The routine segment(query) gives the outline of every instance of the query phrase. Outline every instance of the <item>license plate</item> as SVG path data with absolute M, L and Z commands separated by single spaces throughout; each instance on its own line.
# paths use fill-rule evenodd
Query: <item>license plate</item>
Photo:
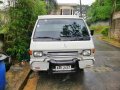
M 71 70 L 71 65 L 66 65 L 68 66 L 56 66 L 55 69 L 56 71 L 65 70 Z

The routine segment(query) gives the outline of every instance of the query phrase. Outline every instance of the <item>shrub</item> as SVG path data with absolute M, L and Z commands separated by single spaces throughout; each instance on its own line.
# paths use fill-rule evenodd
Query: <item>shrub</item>
M 109 27 L 105 27 L 102 31 L 101 34 L 104 36 L 108 36 Z
M 94 30 L 96 34 L 102 34 L 100 33 L 104 30 L 102 29 L 109 28 L 109 26 L 97 25 L 91 25 L 90 28 L 90 30 Z
M 44 1 L 42 0 L 17 0 L 17 2 L 15 6 L 16 7 L 11 7 L 9 10 L 9 16 L 10 18 L 8 27 L 9 29 L 7 33 L 7 36 L 9 40 L 7 41 L 6 39 L 5 46 L 5 51 L 8 53 L 17 60 L 21 61 L 22 60 L 27 58 L 28 57 L 29 57 L 27 53 L 28 49 L 29 49 L 30 37 L 32 35 L 30 35 L 32 31 L 32 29 L 34 26 L 34 24 L 39 14 L 40 15 L 46 14 L 47 10 L 46 12 L 46 5 Z

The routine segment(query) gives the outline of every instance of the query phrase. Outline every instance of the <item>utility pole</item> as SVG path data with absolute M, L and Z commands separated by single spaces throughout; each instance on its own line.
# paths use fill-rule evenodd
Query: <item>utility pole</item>
M 80 1 L 80 17 L 82 17 L 82 5 L 81 0 Z
M 115 12 L 117 4 L 116 6 L 116 0 L 114 2 L 115 7 L 114 8 L 114 12 Z
M 46 10 L 47 8 L 47 14 L 49 14 L 49 0 L 45 0 L 47 5 Z

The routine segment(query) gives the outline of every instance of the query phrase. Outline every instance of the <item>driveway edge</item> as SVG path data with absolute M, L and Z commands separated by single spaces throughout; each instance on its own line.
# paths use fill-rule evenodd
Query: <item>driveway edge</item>
M 9 90 L 23 90 L 23 88 L 24 88 L 26 84 L 30 74 L 31 74 L 31 70 L 29 65 L 27 62 L 26 65 L 22 66 L 16 65 L 11 66 L 10 70 L 6 73 L 6 78 L 7 82 L 6 89 Z
M 101 39 L 103 38 L 101 36 L 97 36 L 97 39 L 105 42 L 108 44 L 118 48 L 120 48 L 120 46 L 115 44 L 114 42 L 109 41 L 105 39 Z

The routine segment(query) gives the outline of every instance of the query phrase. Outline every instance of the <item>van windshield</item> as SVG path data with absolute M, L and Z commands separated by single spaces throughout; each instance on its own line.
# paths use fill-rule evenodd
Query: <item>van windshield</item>
M 57 40 L 64 41 L 73 41 L 86 40 L 90 40 L 90 37 L 86 26 L 83 20 L 81 19 L 40 19 L 37 24 L 35 29 L 34 36 L 33 35 L 34 40 L 40 40 L 49 41 L 47 40 L 52 41 L 50 40 L 54 41 L 53 40 L 55 41 Z

